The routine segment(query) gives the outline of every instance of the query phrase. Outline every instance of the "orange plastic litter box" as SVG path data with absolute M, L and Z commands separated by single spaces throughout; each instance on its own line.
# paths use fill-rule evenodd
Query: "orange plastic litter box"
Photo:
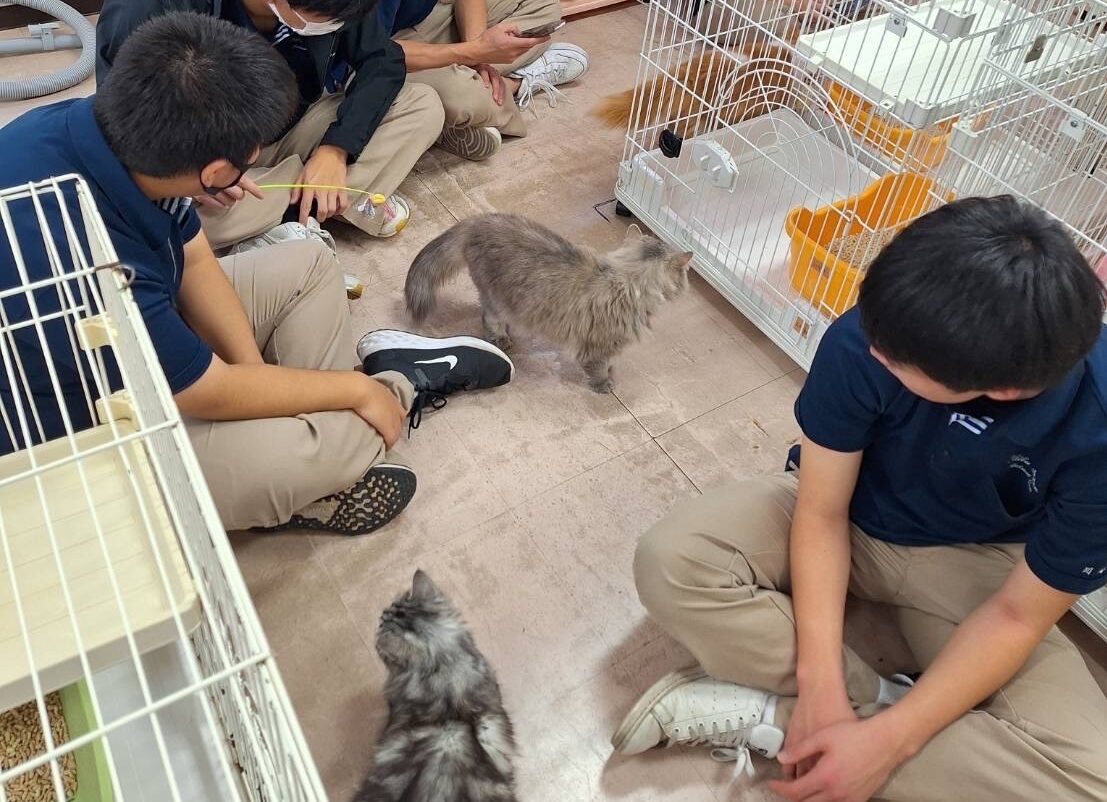
M 856 303 L 858 289 L 865 271 L 828 251 L 828 247 L 838 238 L 867 231 L 898 229 L 934 206 L 933 180 L 917 173 L 883 176 L 859 194 L 815 210 L 799 207 L 790 211 L 785 221 L 785 230 L 790 239 L 789 266 L 792 287 L 814 305 L 839 316 Z
M 873 113 L 873 107 L 859 96 L 836 83 L 830 83 L 828 89 L 831 111 L 836 113 L 848 124 L 855 134 L 895 160 L 917 170 L 930 170 L 940 164 L 947 151 L 950 132 L 957 118 L 942 122 L 929 131 L 895 126 L 883 120 Z

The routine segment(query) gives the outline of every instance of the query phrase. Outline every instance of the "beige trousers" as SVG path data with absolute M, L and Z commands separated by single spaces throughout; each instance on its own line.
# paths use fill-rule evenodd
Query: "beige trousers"
M 442 102 L 432 88 L 416 83 L 406 83 L 356 162 L 348 165 L 347 185 L 352 188 L 388 196 L 395 192 L 419 158 L 437 139 L 443 124 Z M 339 93 L 325 96 L 312 105 L 301 120 L 279 141 L 263 149 L 254 167 L 246 175 L 259 184 L 288 184 L 296 182 L 303 167 L 336 117 L 344 95 Z M 213 247 L 217 250 L 266 232 L 280 223 L 289 206 L 291 189 L 264 190 L 264 200 L 248 196 L 230 209 L 211 211 L 205 208 L 200 211 L 203 227 Z M 350 207 L 341 219 L 365 230 L 372 228 L 369 219 L 354 210 L 364 196 L 352 195 Z
M 716 678 L 767 690 L 782 696 L 778 722 L 784 727 L 794 706 L 796 646 L 789 582 L 789 536 L 797 484 L 794 476 L 771 476 L 724 487 L 678 507 L 640 539 L 634 567 L 639 596 L 650 614 Z M 903 765 L 875 798 L 900 802 L 1013 802 L 1017 800 L 1107 800 L 1107 702 L 1075 647 L 1055 626 L 1018 673 L 1000 692 L 941 732 L 909 762 Z M 852 532 L 850 592 L 859 597 L 895 606 L 901 629 L 921 669 L 930 664 L 960 621 L 997 590 L 1021 554 L 1021 545 L 973 545 L 921 548 L 897 546 L 869 537 L 855 527 Z M 863 716 L 875 710 L 878 674 L 847 647 L 844 651 L 848 693 Z
M 284 523 L 296 511 L 326 495 L 346 489 L 383 458 L 386 448 L 380 435 L 352 411 L 332 411 L 281 418 L 229 421 L 186 420 L 186 427 L 225 528 L 233 530 Z M 325 370 L 350 370 L 357 364 L 343 277 L 331 252 L 318 242 L 303 241 L 285 243 L 221 259 L 221 263 L 244 306 L 265 362 L 292 367 Z M 376 375 L 407 409 L 412 404 L 413 387 L 399 372 Z
M 445 111 L 445 125 L 451 127 L 495 127 L 505 135 L 521 137 L 526 135 L 526 126 L 513 97 L 506 97 L 501 105 L 497 105 L 478 74 L 468 66 L 453 66 L 411 73 L 408 80 L 432 87 L 440 97 Z M 506 20 L 516 24 L 521 31 L 561 20 L 561 8 L 558 0 L 488 0 L 488 25 L 493 26 Z M 398 31 L 394 38 L 437 44 L 457 42 L 460 38 L 454 20 L 452 0 L 439 0 L 427 18 L 414 27 Z M 496 65 L 501 73 L 507 74 L 537 58 L 547 47 L 543 45 L 530 51 L 510 65 Z

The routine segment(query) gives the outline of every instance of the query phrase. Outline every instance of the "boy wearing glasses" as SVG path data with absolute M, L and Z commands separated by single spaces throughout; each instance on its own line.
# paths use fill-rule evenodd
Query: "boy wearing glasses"
M 262 39 L 224 20 L 177 12 L 144 23 L 119 50 L 113 70 L 94 97 L 39 107 L 0 129 L 0 188 L 76 173 L 86 180 L 119 258 L 134 274 L 131 289 L 226 529 L 265 527 L 310 528 L 351 535 L 370 533 L 399 514 L 415 492 L 415 475 L 405 466 L 383 464 L 384 453 L 399 437 L 406 417 L 458 390 L 506 384 L 514 370 L 509 360 L 489 343 L 464 336 L 441 341 L 389 330 L 367 334 L 355 348 L 342 277 L 331 251 L 315 241 L 292 242 L 216 260 L 190 198 L 229 190 L 261 148 L 285 127 L 298 103 L 294 77 L 283 59 Z M 0 372 L 0 454 L 66 435 L 66 416 L 76 431 L 93 425 L 65 324 L 58 315 L 59 294 L 49 287 L 34 293 L 43 339 L 36 334 L 23 293 L 5 300 L 6 358 L 16 357 L 28 382 L 14 391 Z M 52 265 L 29 200 L 11 206 L 22 265 L 12 259 L 13 245 L 0 242 L 0 291 L 49 278 L 66 266 Z M 46 207 L 51 231 L 62 232 L 60 209 Z M 29 395 L 37 415 L 28 428 L 26 405 Z M 79 219 L 75 197 L 68 197 L 69 214 Z M 47 368 L 51 362 L 58 380 L 58 393 Z

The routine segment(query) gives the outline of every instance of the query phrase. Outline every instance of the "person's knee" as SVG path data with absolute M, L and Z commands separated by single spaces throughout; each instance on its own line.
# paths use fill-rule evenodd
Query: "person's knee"
M 290 270 L 299 275 L 303 286 L 307 289 L 320 287 L 327 288 L 341 288 L 344 296 L 344 279 L 335 253 L 324 243 L 313 239 L 282 243 L 274 247 L 282 249 L 279 257 L 273 260 L 275 265 L 281 265 L 282 269 Z
M 444 124 L 449 127 L 469 127 L 475 125 L 483 125 L 491 115 L 490 108 L 494 103 L 490 89 L 486 87 L 478 74 L 470 68 L 460 65 L 454 65 L 447 70 L 444 77 L 435 88 L 440 97 L 444 112 Z
M 634 557 L 633 568 L 635 583 L 641 603 L 652 616 L 663 621 L 689 592 L 694 583 L 686 570 L 690 563 L 688 549 L 692 534 L 670 524 L 669 519 L 664 519 L 640 537 Z

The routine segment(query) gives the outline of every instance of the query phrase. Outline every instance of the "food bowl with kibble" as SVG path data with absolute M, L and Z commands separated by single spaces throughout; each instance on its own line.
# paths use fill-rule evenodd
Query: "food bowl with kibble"
M 940 204 L 941 200 L 935 195 L 933 179 L 914 173 L 886 175 L 871 184 L 858 194 L 816 209 L 797 207 L 789 212 L 785 221 L 785 230 L 790 240 L 788 263 L 792 288 L 830 317 L 840 315 L 856 303 L 858 290 L 865 271 L 883 247 L 907 223 Z
M 103 740 L 94 740 L 58 758 L 58 765 L 67 802 L 113 802 L 114 798 Z M 0 770 L 6 770 L 41 756 L 46 748 L 37 705 L 33 701 L 0 713 Z M 82 681 L 46 695 L 45 703 L 52 739 L 56 748 L 94 730 L 96 721 L 87 685 Z M 51 768 L 49 763 L 17 775 L 5 784 L 6 802 L 53 802 L 57 799 Z

